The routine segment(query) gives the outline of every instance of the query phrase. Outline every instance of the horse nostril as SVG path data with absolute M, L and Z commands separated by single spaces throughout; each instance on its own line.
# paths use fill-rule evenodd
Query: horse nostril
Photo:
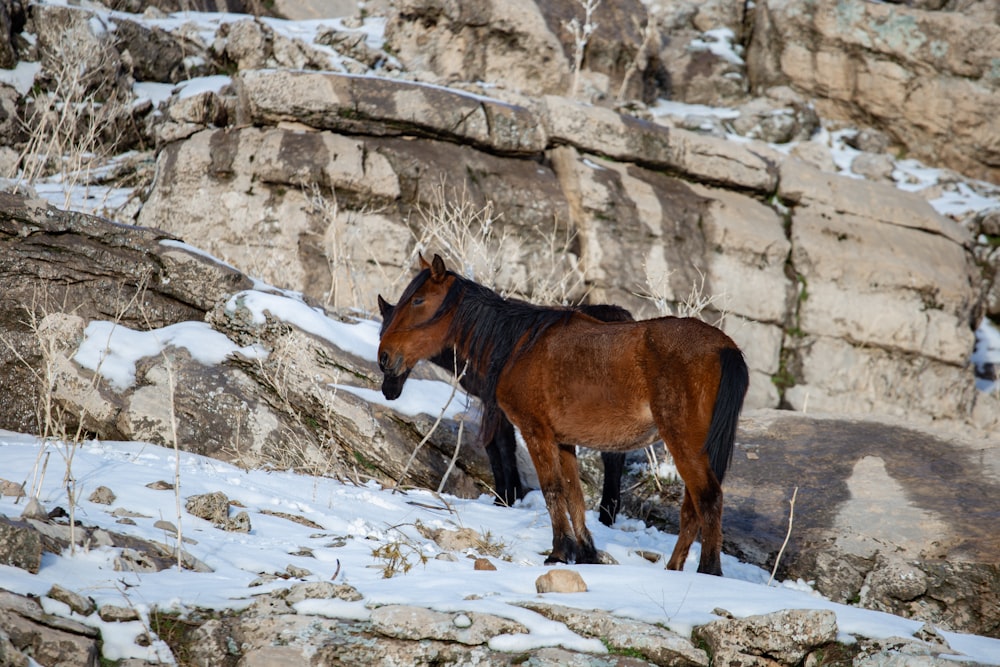
M 389 357 L 388 353 L 383 351 L 380 354 L 378 359 L 380 370 L 386 371 L 389 361 Z

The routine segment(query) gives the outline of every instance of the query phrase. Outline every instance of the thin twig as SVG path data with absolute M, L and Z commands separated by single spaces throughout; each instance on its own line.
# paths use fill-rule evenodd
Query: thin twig
M 795 487 L 790 502 L 790 507 L 788 525 L 788 529 L 783 543 L 779 551 L 767 585 L 771 586 L 784 551 L 789 541 L 792 530 L 795 504 L 797 495 L 798 487 Z
M 461 373 L 456 375 L 451 383 L 451 392 L 448 399 L 440 411 L 434 423 L 428 432 L 416 446 L 410 456 L 392 492 L 394 494 L 399 491 L 404 480 L 419 450 L 427 443 L 442 421 L 446 412 L 457 392 L 460 380 L 465 376 L 465 367 Z
M 445 472 L 439 484 L 437 491 L 439 493 L 443 492 L 443 489 L 451 472 L 454 468 L 457 460 L 461 444 L 464 427 L 464 419 L 460 419 L 456 445 L 453 455 Z

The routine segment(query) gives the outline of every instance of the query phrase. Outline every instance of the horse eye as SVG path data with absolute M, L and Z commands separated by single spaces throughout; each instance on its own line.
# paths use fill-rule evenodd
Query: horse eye
M 411 304 L 414 306 L 419 306 L 423 304 L 424 302 L 424 298 L 422 297 L 416 297 L 412 299 Z

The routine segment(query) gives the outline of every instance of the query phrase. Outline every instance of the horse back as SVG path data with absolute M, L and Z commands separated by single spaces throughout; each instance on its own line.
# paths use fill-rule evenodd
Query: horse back
M 514 356 L 502 370 L 497 392 L 498 401 L 516 424 L 518 419 L 538 419 L 561 440 L 607 449 L 629 449 L 656 440 L 656 413 L 695 414 L 709 418 L 719 384 L 720 350 L 737 347 L 724 332 L 699 320 L 672 317 L 634 322 L 605 323 L 577 314 L 563 325 L 550 328 L 531 348 Z

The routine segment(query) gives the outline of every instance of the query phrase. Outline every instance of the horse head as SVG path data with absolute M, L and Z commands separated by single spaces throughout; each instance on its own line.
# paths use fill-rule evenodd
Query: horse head
M 446 339 L 450 320 L 446 301 L 456 277 L 447 270 L 440 256 L 436 254 L 430 264 L 420 256 L 420 271 L 406 288 L 396 305 L 392 306 L 380 298 L 379 306 L 383 313 L 383 324 L 378 351 L 379 366 L 389 384 L 389 392 L 397 392 L 394 397 L 386 393 L 386 382 L 383 383 L 383 393 L 390 400 L 398 396 L 403 383 L 417 361 L 439 354 L 449 344 Z M 391 316 L 385 317 L 386 307 Z
M 394 400 L 400 396 L 404 385 L 409 375 L 409 370 L 400 375 L 396 375 L 388 373 L 383 373 L 383 380 L 381 386 L 381 390 L 384 396 L 388 400 Z M 382 323 L 379 334 L 380 340 L 392 318 L 395 306 L 386 301 L 381 295 L 378 295 L 378 305 L 380 313 L 382 317 Z

